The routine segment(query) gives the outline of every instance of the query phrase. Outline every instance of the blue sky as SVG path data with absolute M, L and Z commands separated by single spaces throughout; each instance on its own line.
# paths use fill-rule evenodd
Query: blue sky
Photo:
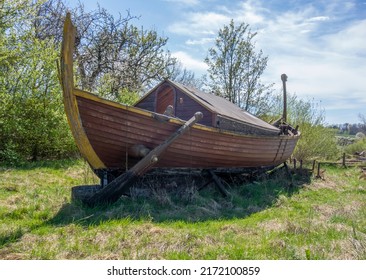
M 217 31 L 233 19 L 237 23 L 244 22 L 249 24 L 252 30 L 258 32 L 256 47 L 264 52 L 269 58 L 268 66 L 262 78 L 264 83 L 275 83 L 275 90 L 281 90 L 280 75 L 285 72 L 288 76 L 287 91 L 306 99 L 315 99 L 325 110 L 326 122 L 330 124 L 347 122 L 355 123 L 359 122 L 358 114 L 366 115 L 366 0 L 319 0 L 309 1 L 291 0 L 287 1 L 273 0 L 151 0 L 81 0 L 87 10 L 95 9 L 98 3 L 112 14 L 125 14 L 128 9 L 132 15 L 141 17 L 133 21 L 134 25 L 156 30 L 159 34 L 169 38 L 167 47 L 175 57 L 179 58 L 187 69 L 195 72 L 197 77 L 206 72 L 206 65 L 203 61 L 207 54 L 209 48 L 213 46 Z M 71 6 L 75 5 L 76 0 L 68 0 Z

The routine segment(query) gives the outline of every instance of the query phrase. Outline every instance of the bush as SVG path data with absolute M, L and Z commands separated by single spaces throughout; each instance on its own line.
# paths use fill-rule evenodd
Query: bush
M 306 100 L 299 98 L 294 94 L 288 94 L 288 106 L 287 110 L 288 114 L 287 119 L 289 123 L 295 126 L 299 124 L 299 130 L 301 133 L 301 137 L 296 146 L 293 156 L 299 160 L 308 161 L 315 159 L 335 159 L 339 153 L 335 136 L 336 130 L 325 127 L 324 123 L 325 119 L 325 114 L 323 109 L 320 105 L 320 103 L 313 100 Z M 272 116 L 280 116 L 282 108 L 282 98 L 280 94 L 274 101 Z M 278 119 L 274 117 L 273 119 Z
M 299 130 L 301 131 L 301 138 L 298 143 L 296 147 L 293 155 L 296 159 L 301 160 L 307 161 L 315 159 L 335 159 L 340 153 L 337 147 L 336 139 L 334 130 L 325 127 L 321 125 L 317 125 L 315 126 L 308 123 L 305 123 L 300 126 Z
M 355 143 L 348 146 L 344 148 L 345 153 L 352 155 L 359 153 L 363 151 L 366 151 L 366 138 L 363 138 L 359 140 L 355 142 Z
M 360 132 L 359 132 L 354 136 L 358 139 L 361 139 L 366 137 L 364 133 Z
M 336 136 L 337 141 L 337 145 L 342 147 L 350 145 L 356 142 L 356 138 L 347 137 L 343 136 Z
M 74 154 L 76 149 L 67 122 L 63 107 L 62 96 L 55 63 L 59 56 L 58 49 L 50 38 L 41 40 L 34 35 L 32 14 L 37 5 L 25 9 L 14 9 L 14 15 L 20 16 L 13 18 L 14 22 L 1 34 L 0 43 L 0 162 L 10 165 L 16 165 L 22 161 L 29 160 L 35 160 L 43 158 L 59 158 Z M 2 50 L 6 59 L 10 54 L 10 50 L 14 50 L 16 54 L 11 61 L 1 60 Z M 19 25 L 23 26 L 19 30 L 14 27 Z
M 21 155 L 17 152 L 17 146 L 10 140 L 9 142 L 5 143 L 3 148 L 1 149 L 0 150 L 0 162 L 2 162 L 9 166 L 16 166 L 20 165 L 23 161 L 23 159 Z

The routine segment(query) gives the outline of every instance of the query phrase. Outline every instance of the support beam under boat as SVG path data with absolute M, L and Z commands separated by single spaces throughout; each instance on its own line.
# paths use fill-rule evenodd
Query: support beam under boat
M 134 166 L 126 172 L 115 179 L 111 182 L 105 187 L 101 189 L 90 197 L 85 199 L 81 201 L 91 207 L 95 206 L 99 204 L 108 203 L 113 203 L 117 201 L 119 197 L 128 191 L 128 190 L 136 180 L 137 178 L 145 173 L 158 162 L 160 156 L 173 142 L 181 137 L 192 126 L 197 122 L 202 119 L 203 115 L 201 112 L 196 112 L 194 116 L 185 123 L 180 128 L 161 144 L 150 152 Z

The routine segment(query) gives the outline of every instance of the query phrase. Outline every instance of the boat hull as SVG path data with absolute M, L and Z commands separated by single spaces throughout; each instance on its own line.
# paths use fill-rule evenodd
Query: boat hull
M 151 150 L 157 147 L 178 130 L 186 122 L 177 118 L 160 115 L 151 111 L 106 100 L 87 92 L 74 88 L 73 57 L 75 34 L 75 28 L 72 24 L 70 14 L 66 15 L 60 65 L 60 74 L 65 110 L 72 133 L 80 152 L 97 174 L 102 177 L 105 170 L 116 170 L 123 171 L 131 169 L 141 158 L 133 157 L 130 151 L 133 147 L 142 145 Z M 300 135 L 274 135 L 270 136 L 256 135 L 248 135 L 243 133 L 220 130 L 220 129 L 195 123 L 187 132 L 174 142 L 159 156 L 156 167 L 161 168 L 235 169 L 242 168 L 257 168 L 277 166 L 289 158 L 293 151 Z
M 166 121 L 156 118 L 157 114 L 137 108 L 108 101 L 86 92 L 74 89 L 74 93 L 82 126 L 94 152 L 107 169 L 129 169 L 140 159 L 130 156 L 129 152 L 133 146 L 142 145 L 152 150 L 163 142 L 186 122 L 175 118 L 170 118 Z M 298 140 L 298 136 L 280 136 L 270 137 L 245 135 L 196 124 L 188 132 L 173 143 L 160 157 L 156 167 L 165 168 L 200 168 L 204 169 L 217 168 L 246 168 L 275 166 L 284 162 L 292 153 Z

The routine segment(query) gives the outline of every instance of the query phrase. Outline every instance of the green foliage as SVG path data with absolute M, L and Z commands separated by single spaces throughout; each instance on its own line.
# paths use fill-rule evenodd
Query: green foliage
M 5 162 L 7 165 L 12 166 L 16 166 L 22 163 L 23 160 L 21 155 L 19 154 L 18 150 L 19 150 L 16 144 L 15 145 L 11 139 L 3 144 L 4 145 L 2 149 L 0 149 L 0 157 L 1 161 Z
M 360 152 L 366 151 L 366 138 L 363 138 L 356 141 L 356 142 L 345 147 L 345 152 L 350 155 L 353 155 L 357 153 L 362 153 Z
M 56 61 L 58 57 L 58 52 L 50 40 L 40 40 L 35 37 L 32 25 L 31 15 L 35 12 L 37 5 L 29 5 L 30 1 L 22 10 L 17 10 L 18 17 L 14 18 L 13 25 L 9 27 L 2 42 L 6 49 L 17 54 L 15 58 L 0 65 L 7 70 L 0 73 L 0 97 L 1 101 L 0 112 L 0 161 L 16 164 L 24 160 L 31 159 L 36 160 L 40 157 L 61 157 L 75 152 L 75 147 L 69 131 L 63 108 L 59 83 L 56 71 Z M 21 29 L 17 27 L 21 22 Z
M 288 94 L 287 99 L 287 122 L 294 126 L 299 126 L 299 130 L 301 133 L 301 137 L 296 146 L 293 156 L 299 160 L 308 161 L 314 159 L 334 159 L 339 155 L 339 151 L 337 147 L 336 130 L 328 128 L 324 125 L 325 115 L 323 108 L 321 107 L 319 103 L 312 100 L 305 100 L 300 98 L 294 94 Z M 278 119 L 282 116 L 283 104 L 283 99 L 282 94 L 275 95 L 271 100 L 271 109 L 263 118 L 268 121 Z
M 19 45 L 17 39 L 16 33 L 16 29 L 20 29 L 19 23 L 29 16 L 26 14 L 31 14 L 31 9 L 27 6 L 31 3 L 27 0 L 2 0 L 0 3 L 0 71 L 0 75 L 6 72 L 8 67 L 14 63 L 20 56 L 18 52 Z M 27 11 L 23 14 L 22 11 Z
M 256 53 L 254 39 L 257 33 L 251 31 L 248 24 L 242 23 L 236 27 L 232 19 L 230 24 L 220 29 L 216 41 L 215 46 L 209 50 L 209 54 L 205 60 L 208 67 L 209 80 L 208 85 L 214 93 L 227 99 L 242 108 L 252 113 L 257 114 L 268 111 L 267 105 L 271 86 L 266 86 L 261 83 L 260 78 L 267 65 L 268 57 L 264 56 L 262 50 Z
M 337 131 L 327 128 L 324 124 L 325 115 L 323 110 L 320 105 L 312 100 L 307 100 L 309 101 L 299 99 L 294 95 L 290 97 L 288 113 L 288 121 L 294 125 L 299 125 L 299 129 L 301 132 L 301 137 L 294 151 L 294 157 L 300 160 L 327 159 L 334 159 L 339 156 L 339 152 L 335 135 Z
M 297 144 L 293 155 L 296 159 L 301 160 L 324 159 L 335 159 L 340 154 L 336 144 L 335 131 L 320 125 L 312 125 L 308 123 L 301 123 L 299 129 L 301 132 L 301 137 Z
M 341 147 L 345 147 L 349 145 L 354 144 L 356 142 L 356 138 L 348 136 L 343 136 L 343 135 L 341 136 L 337 135 L 336 137 L 337 141 L 337 145 Z
M 308 99 L 309 100 L 299 98 L 296 94 L 287 93 L 287 122 L 295 125 L 299 125 L 304 123 L 308 123 L 315 126 L 318 125 L 323 125 L 325 120 L 325 113 L 319 102 L 316 102 L 313 98 L 312 100 Z M 282 117 L 283 107 L 283 93 L 273 94 L 270 99 L 270 105 L 269 103 L 271 109 L 261 116 L 264 119 L 268 120 L 268 121 L 277 119 Z
M 67 9 L 71 11 L 77 29 L 76 48 L 76 77 L 82 88 L 92 90 L 111 100 L 133 105 L 139 98 L 138 94 L 163 77 L 179 75 L 178 61 L 163 49 L 168 39 L 160 36 L 156 32 L 137 28 L 129 23 L 134 18 L 127 13 L 126 18 L 115 18 L 104 9 L 100 8 L 96 11 L 86 12 L 80 3 L 76 9 L 71 10 L 60 0 L 45 1 L 19 0 L 0 1 L 0 161 L 16 166 L 25 160 L 44 158 L 58 158 L 76 154 L 76 148 L 70 132 L 64 112 L 61 89 L 59 85 L 56 68 L 60 46 L 63 20 Z
M 135 92 L 131 92 L 126 89 L 121 89 L 120 91 L 119 89 L 118 102 L 129 105 L 134 105 L 140 98 L 140 96 Z
M 129 105 L 132 105 L 136 103 L 139 99 L 140 98 L 137 92 L 133 92 L 129 90 L 126 88 L 115 88 L 114 85 L 114 80 L 115 79 L 111 78 L 111 75 L 107 73 L 101 79 L 100 85 L 96 90 L 98 94 L 102 97 L 107 99 L 113 101 Z
M 358 132 L 357 134 L 356 132 L 355 138 L 357 139 L 361 139 L 366 137 L 366 135 L 364 133 L 360 132 Z

